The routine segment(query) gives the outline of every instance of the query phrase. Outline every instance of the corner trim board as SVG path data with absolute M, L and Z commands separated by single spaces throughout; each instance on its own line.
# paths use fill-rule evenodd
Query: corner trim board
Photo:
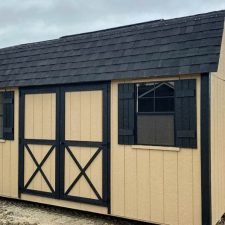
M 210 73 L 204 73 L 202 74 L 201 75 L 201 117 L 200 115 L 201 121 L 201 180 L 202 210 L 202 225 L 211 225 L 212 212 L 211 199 L 211 162 L 210 133 L 210 80 Z

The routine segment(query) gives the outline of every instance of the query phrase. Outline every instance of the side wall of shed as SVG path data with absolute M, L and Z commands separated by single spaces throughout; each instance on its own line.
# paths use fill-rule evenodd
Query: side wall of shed
M 14 116 L 15 114 L 14 121 L 14 140 L 12 141 L 6 140 L 8 141 L 2 140 L 0 140 L 0 196 L 6 197 L 17 198 L 18 196 L 18 145 L 18 127 L 19 105 L 19 93 L 18 89 L 11 88 L 13 89 L 8 89 L 6 90 L 14 91 L 15 95 L 14 96 Z M 0 90 L 1 91 L 6 91 L 4 90 Z
M 212 224 L 215 224 L 225 212 L 225 31 L 224 31 L 221 48 L 220 58 L 219 65 L 217 73 L 212 73 L 211 78 L 211 187 L 212 209 Z
M 200 153 L 201 151 L 200 144 L 200 76 L 187 76 L 180 79 L 191 78 L 197 79 L 197 125 L 198 145 L 198 149 L 189 149 L 165 147 L 118 145 L 118 83 L 124 83 L 137 82 L 156 81 L 154 80 L 144 80 L 132 81 L 128 80 L 124 81 L 112 82 L 111 95 L 111 211 L 113 215 L 164 224 L 178 225 L 201 225 L 201 174 Z M 179 77 L 169 78 L 173 80 L 179 79 Z

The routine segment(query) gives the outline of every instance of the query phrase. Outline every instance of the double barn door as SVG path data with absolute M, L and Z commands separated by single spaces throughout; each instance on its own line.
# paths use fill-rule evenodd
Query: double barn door
M 21 88 L 20 103 L 20 184 L 19 188 L 20 193 L 43 196 L 92 204 L 107 206 L 109 202 L 109 144 L 108 137 L 109 125 L 108 84 L 103 84 L 99 85 L 83 85 L 75 86 L 42 88 Z

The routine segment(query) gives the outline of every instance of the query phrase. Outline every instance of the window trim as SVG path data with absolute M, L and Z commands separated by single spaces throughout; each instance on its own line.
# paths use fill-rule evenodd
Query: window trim
M 169 146 L 164 146 L 148 145 L 140 145 L 134 144 L 136 145 L 132 145 L 131 148 L 133 149 L 137 149 L 150 150 L 154 150 L 169 151 L 174 151 L 178 152 L 182 149 L 180 147 L 172 146 L 173 147 Z

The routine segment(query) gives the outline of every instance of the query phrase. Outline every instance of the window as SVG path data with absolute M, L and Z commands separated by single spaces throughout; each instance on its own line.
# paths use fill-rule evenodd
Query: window
M 0 139 L 3 139 L 3 93 L 0 93 Z
M 144 145 L 173 146 L 187 148 L 197 148 L 197 126 L 196 103 L 196 79 L 181 79 L 174 81 L 169 81 L 146 83 L 122 83 L 118 85 L 118 144 L 129 145 L 135 145 L 133 144 Z
M 174 82 L 160 82 L 156 83 L 151 83 L 137 84 L 137 96 L 136 100 L 137 114 L 137 144 L 149 145 L 153 145 L 174 146 L 175 141 L 174 132 L 174 99 L 175 95 L 174 90 Z

